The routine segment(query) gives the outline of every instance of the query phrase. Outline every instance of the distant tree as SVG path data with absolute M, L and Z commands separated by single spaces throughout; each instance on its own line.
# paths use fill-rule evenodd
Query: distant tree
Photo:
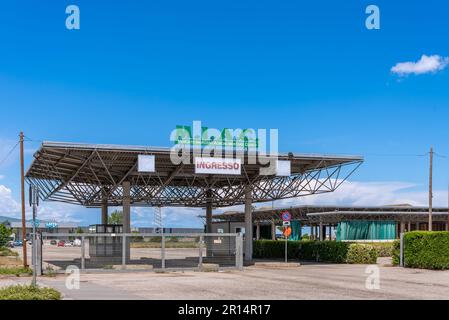
M 115 225 L 122 225 L 123 223 L 123 212 L 118 210 L 112 212 L 110 216 L 108 218 L 108 224 Z
M 8 242 L 11 235 L 11 231 L 6 225 L 2 224 L 0 224 L 0 247 L 5 247 Z
M 77 234 L 83 234 L 84 232 L 82 228 L 80 227 L 78 227 L 76 231 Z

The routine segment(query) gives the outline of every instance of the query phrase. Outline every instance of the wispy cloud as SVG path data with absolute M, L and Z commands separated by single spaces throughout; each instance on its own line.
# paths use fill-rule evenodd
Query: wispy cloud
M 277 201 L 273 204 L 277 208 L 303 205 L 360 206 L 382 206 L 400 204 L 408 204 L 414 206 L 428 206 L 428 193 L 425 191 L 415 191 L 417 185 L 405 182 L 367 182 L 345 181 L 336 192 Z M 447 207 L 447 190 L 436 190 L 434 193 L 434 206 Z M 221 209 L 220 212 L 237 210 L 238 211 L 244 210 L 242 206 L 237 206 L 231 208 Z M 267 204 L 258 204 L 257 207 L 262 207 L 267 206 Z
M 410 74 L 421 75 L 419 74 L 434 73 L 443 70 L 449 63 L 449 57 L 443 57 L 439 55 L 433 55 L 429 56 L 425 55 L 422 55 L 421 59 L 415 62 L 401 62 L 397 64 L 391 68 L 391 72 L 401 76 L 405 76 Z

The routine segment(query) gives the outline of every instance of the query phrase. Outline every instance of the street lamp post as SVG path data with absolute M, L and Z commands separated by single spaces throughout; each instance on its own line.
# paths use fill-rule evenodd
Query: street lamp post
M 37 208 L 39 205 L 39 188 L 36 186 L 30 186 L 30 192 L 29 196 L 30 206 L 32 206 L 33 216 L 33 228 L 32 247 L 33 257 L 32 261 L 33 265 L 33 272 L 32 285 L 34 288 L 37 284 L 37 266 L 38 262 L 37 255 L 37 241 L 38 241 L 36 224 L 37 222 L 36 218 L 37 214 Z

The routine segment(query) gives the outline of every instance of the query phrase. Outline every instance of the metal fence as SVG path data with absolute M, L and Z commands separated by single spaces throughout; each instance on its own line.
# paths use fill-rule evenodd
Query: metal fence
M 42 263 L 42 272 L 64 272 L 70 266 L 76 266 L 82 271 L 94 271 L 98 272 L 115 270 L 120 271 L 130 270 L 137 271 L 216 270 L 229 268 L 243 270 L 243 238 L 241 234 L 117 234 L 97 234 L 43 233 L 38 252 Z

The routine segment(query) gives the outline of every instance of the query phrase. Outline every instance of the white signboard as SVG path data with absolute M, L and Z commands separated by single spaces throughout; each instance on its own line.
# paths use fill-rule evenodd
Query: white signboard
M 284 161 L 278 160 L 277 163 L 276 175 L 279 176 L 291 176 L 291 161 Z
M 138 172 L 147 173 L 155 172 L 155 156 L 151 155 L 138 155 Z
M 241 175 L 241 159 L 216 158 L 210 158 L 207 157 L 203 158 L 195 158 L 195 174 L 208 174 L 229 175 Z

